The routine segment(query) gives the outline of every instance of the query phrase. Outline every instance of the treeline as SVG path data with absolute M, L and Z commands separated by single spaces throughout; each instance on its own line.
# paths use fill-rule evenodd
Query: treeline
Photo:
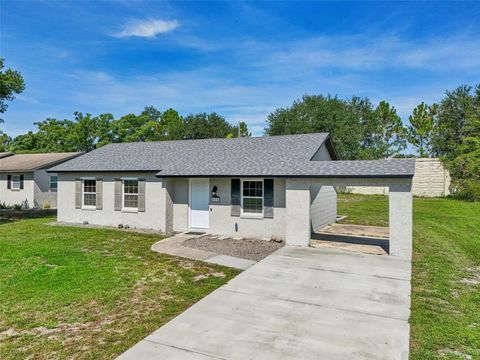
M 107 113 L 96 116 L 75 112 L 73 120 L 49 118 L 43 121 L 35 123 L 38 128 L 36 132 L 29 131 L 12 139 L 6 134 L 0 134 L 0 151 L 11 151 L 19 153 L 90 151 L 109 143 L 193 139 L 216 138 L 224 138 L 242 136 L 250 136 L 247 125 L 241 121 L 239 125 L 232 125 L 223 117 L 215 113 L 203 113 L 181 117 L 176 110 L 170 109 L 162 112 L 151 106 L 145 108 L 139 115 L 129 114 L 116 119 L 112 114 Z
M 280 108 L 272 112 L 267 119 L 266 135 L 279 135 L 318 132 L 329 132 L 341 159 L 377 159 L 395 157 L 416 156 L 404 154 L 408 144 L 415 148 L 419 157 L 440 157 L 452 176 L 452 190 L 457 197 L 480 200 L 480 84 L 475 87 L 461 86 L 452 91 L 448 91 L 439 103 L 428 105 L 422 102 L 412 112 L 407 125 L 403 123 L 395 108 L 384 100 L 375 105 L 367 98 L 353 97 L 349 99 L 341 99 L 335 96 L 307 95 L 296 101 L 290 107 Z M 192 114 L 182 117 L 172 108 L 163 112 L 151 106 L 146 108 L 139 114 L 129 114 L 116 119 L 109 113 L 96 116 L 75 112 L 73 120 L 49 118 L 35 124 L 39 130 L 12 138 L 0 132 L 0 151 L 27 152 L 52 152 L 89 151 L 109 143 L 234 137 L 251 135 L 245 123 L 231 124 L 223 117 L 215 113 Z
M 420 157 L 440 157 L 452 176 L 452 189 L 457 197 L 480 200 L 480 84 L 474 88 L 463 85 L 452 91 L 447 91 L 443 99 L 437 104 L 428 105 L 423 102 L 416 107 L 409 118 L 409 124 L 404 126 L 394 107 L 384 101 L 375 106 L 366 98 L 353 97 L 346 100 L 331 96 L 313 95 L 306 95 L 301 99 L 294 102 L 292 106 L 278 109 L 268 116 L 266 134 L 271 135 L 291 134 L 315 132 L 330 132 L 334 143 L 342 159 L 376 159 L 402 155 L 409 142 L 417 151 Z

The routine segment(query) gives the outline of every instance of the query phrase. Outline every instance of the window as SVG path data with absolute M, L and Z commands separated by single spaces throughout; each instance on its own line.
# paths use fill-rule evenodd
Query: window
M 96 206 L 96 180 L 94 179 L 83 179 L 83 207 L 91 208 L 95 208 Z
M 14 190 L 20 190 L 21 188 L 21 184 L 20 175 L 12 175 L 11 180 L 11 189 Z
M 242 210 L 243 214 L 263 215 L 263 181 L 253 180 L 242 180 Z
M 123 182 L 123 208 L 126 209 L 133 209 L 137 210 L 138 208 L 138 179 L 124 179 Z
M 57 191 L 58 187 L 58 178 L 59 177 L 51 175 L 53 176 L 50 176 L 50 191 L 55 192 Z

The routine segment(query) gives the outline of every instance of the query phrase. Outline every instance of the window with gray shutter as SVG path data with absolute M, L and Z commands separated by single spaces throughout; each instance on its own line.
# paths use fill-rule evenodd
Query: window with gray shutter
M 146 180 L 144 179 L 139 179 L 138 182 L 138 211 L 140 212 L 144 212 L 145 210 L 145 196 Z
M 274 180 L 272 179 L 265 179 L 264 182 L 264 218 L 273 218 L 274 212 Z
M 76 178 L 78 179 L 75 179 L 75 207 L 76 209 L 80 209 L 81 208 L 82 200 L 82 182 L 80 178 Z
M 98 210 L 102 210 L 103 208 L 103 179 L 101 178 L 97 178 L 96 181 L 96 209 Z
M 114 180 L 114 210 L 117 211 L 121 211 L 122 207 L 122 183 L 121 179 L 118 178 Z
M 231 216 L 240 216 L 240 200 L 241 202 L 240 193 L 240 179 L 231 179 Z

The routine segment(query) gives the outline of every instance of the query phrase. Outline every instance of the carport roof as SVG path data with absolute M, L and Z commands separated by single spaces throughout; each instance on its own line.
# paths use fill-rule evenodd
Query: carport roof
M 410 160 L 340 161 L 313 161 L 312 158 L 324 143 L 333 160 L 338 158 L 327 133 L 306 134 L 227 139 L 182 140 L 176 141 L 122 143 L 110 144 L 54 167 L 49 171 L 56 172 L 107 172 L 152 171 L 160 177 L 205 177 L 224 176 L 259 177 L 263 176 L 278 177 L 320 177 L 325 176 L 382 177 L 413 176 L 414 162 Z

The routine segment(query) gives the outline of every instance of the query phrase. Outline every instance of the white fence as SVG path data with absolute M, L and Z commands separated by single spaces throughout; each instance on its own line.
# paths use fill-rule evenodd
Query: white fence
M 415 160 L 415 174 L 413 178 L 413 196 L 434 197 L 442 197 L 450 194 L 450 177 L 448 171 L 443 166 L 440 160 L 436 158 L 420 158 Z M 388 195 L 388 187 L 377 187 L 354 186 L 350 187 L 346 187 L 346 191 L 357 194 L 377 194 Z

